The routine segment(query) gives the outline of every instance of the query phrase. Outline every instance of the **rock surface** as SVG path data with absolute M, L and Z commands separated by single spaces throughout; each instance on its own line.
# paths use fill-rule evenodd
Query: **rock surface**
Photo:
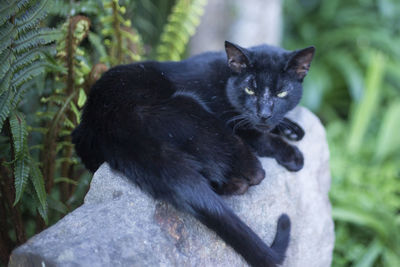
M 26 243 L 13 251 L 9 266 L 231 266 L 246 266 L 244 260 L 212 232 L 190 216 L 180 213 L 170 206 L 153 200 L 133 185 L 124 177 L 103 164 L 95 174 L 83 205 L 65 217 L 52 227 L 33 237 Z M 266 242 L 270 244 L 275 234 L 277 218 L 283 213 L 288 213 L 292 222 L 291 239 L 284 266 L 296 267 L 313 266 L 330 267 L 334 240 L 333 222 L 331 218 L 331 209 L 328 194 L 330 184 L 329 161 L 329 153 L 324 130 L 318 119 L 310 112 L 303 108 L 298 108 L 289 115 L 305 128 L 306 136 L 298 144 L 305 157 L 305 166 L 300 172 L 290 173 L 276 163 L 274 159 L 265 158 L 261 159 L 267 175 L 260 185 L 251 187 L 245 195 L 224 198 L 230 207 Z

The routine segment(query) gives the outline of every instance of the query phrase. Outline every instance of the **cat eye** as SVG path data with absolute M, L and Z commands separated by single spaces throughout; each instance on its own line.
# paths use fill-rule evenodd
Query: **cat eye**
M 255 93 L 255 92 L 247 87 L 246 86 L 245 91 L 248 95 L 254 95 Z
M 287 96 L 288 92 L 287 91 L 283 91 L 279 93 L 278 92 L 277 97 L 281 98 L 285 98 L 283 97 Z

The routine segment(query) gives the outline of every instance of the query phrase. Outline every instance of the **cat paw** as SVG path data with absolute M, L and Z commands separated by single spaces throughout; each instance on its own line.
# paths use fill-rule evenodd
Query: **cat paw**
M 282 122 L 273 130 L 273 133 L 280 135 L 291 141 L 299 141 L 304 137 L 305 133 L 301 126 L 294 122 L 286 118 L 284 118 Z
M 289 148 L 288 146 L 286 153 L 282 154 L 278 157 L 276 159 L 280 165 L 284 166 L 287 170 L 294 172 L 296 172 L 302 169 L 304 165 L 304 160 L 302 152 L 296 147 L 294 146 L 290 146 Z
M 248 190 L 249 186 L 248 182 L 245 180 L 237 178 L 231 178 L 228 183 L 224 185 L 221 193 L 227 195 L 241 195 L 245 193 Z
M 282 135 L 289 140 L 294 141 L 300 141 L 304 136 L 304 131 L 301 129 L 300 129 L 297 131 L 293 131 L 290 129 L 284 129 Z
M 258 185 L 265 177 L 265 170 L 261 167 L 259 168 L 258 168 L 252 176 L 250 176 L 249 180 L 249 184 L 252 185 Z

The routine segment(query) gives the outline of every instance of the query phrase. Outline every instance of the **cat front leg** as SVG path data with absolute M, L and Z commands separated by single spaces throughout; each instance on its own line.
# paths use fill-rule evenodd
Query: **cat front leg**
M 249 186 L 257 185 L 263 180 L 265 176 L 265 172 L 263 168 L 261 163 L 252 150 L 240 137 L 234 136 L 235 140 L 232 144 L 232 148 L 231 169 L 227 176 L 227 181 L 221 187 L 216 190 L 219 194 L 232 195 L 239 195 L 243 194 L 248 190 Z
M 297 171 L 301 170 L 304 164 L 304 159 L 301 151 L 295 146 L 288 143 L 278 135 L 271 133 L 262 133 L 255 135 L 247 135 L 245 139 L 250 145 L 257 153 L 261 157 L 270 157 L 275 158 L 280 165 L 284 166 L 287 170 L 292 171 Z
M 272 132 L 275 134 L 282 136 L 292 141 L 299 141 L 304 137 L 305 133 L 301 126 L 299 125 L 295 122 L 287 118 L 283 118 L 283 119 L 275 128 Z

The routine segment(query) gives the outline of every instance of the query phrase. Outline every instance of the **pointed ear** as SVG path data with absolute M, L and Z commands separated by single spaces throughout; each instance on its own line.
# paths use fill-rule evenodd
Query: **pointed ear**
M 246 54 L 245 53 L 245 49 L 235 44 L 225 41 L 225 48 L 227 56 L 228 61 L 228 65 L 231 70 L 237 73 L 241 73 L 246 68 L 250 67 L 250 63 L 248 58 Z
M 298 50 L 293 52 L 285 68 L 285 70 L 293 70 L 296 74 L 298 78 L 302 81 L 308 72 L 312 60 L 315 52 L 315 47 L 311 46 L 304 49 Z

